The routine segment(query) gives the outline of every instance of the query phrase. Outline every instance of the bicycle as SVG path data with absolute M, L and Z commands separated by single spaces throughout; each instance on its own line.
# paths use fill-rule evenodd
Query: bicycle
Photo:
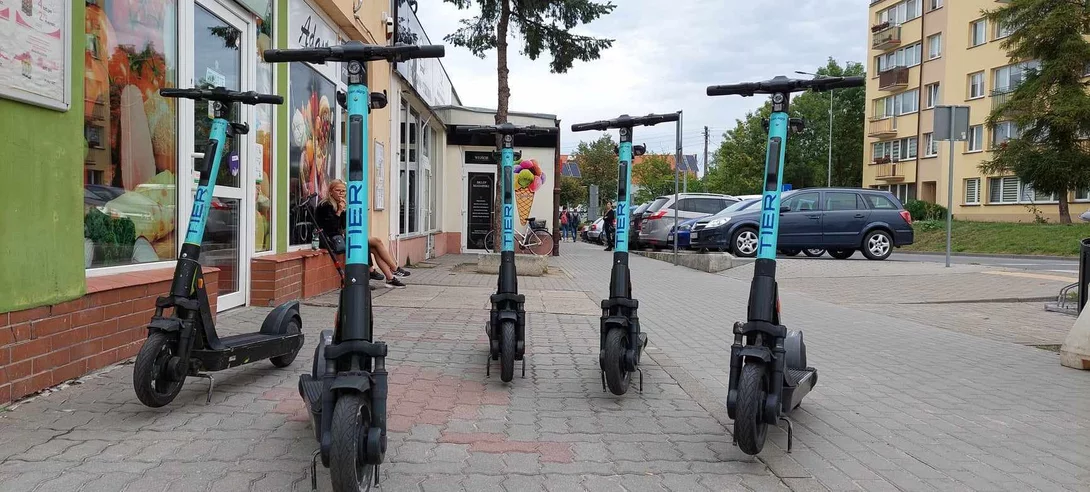
M 531 226 L 535 220 L 531 217 L 528 221 L 524 231 L 514 230 L 514 243 L 520 252 L 528 252 L 537 256 L 546 256 L 551 255 L 553 244 L 553 235 L 544 230 L 536 229 Z M 491 230 L 484 238 L 484 244 L 486 252 L 491 253 L 495 251 L 495 230 Z
M 803 398 L 817 383 L 817 370 L 807 366 L 802 331 L 790 331 L 780 323 L 781 310 L 775 273 L 778 229 L 780 214 L 784 212 L 780 204 L 788 130 L 801 131 L 806 123 L 800 118 L 789 118 L 789 94 L 809 89 L 818 92 L 832 89 L 864 86 L 864 77 L 828 77 L 803 80 L 778 76 L 766 81 L 707 87 L 707 96 L 767 94 L 771 96 L 772 112 L 765 124 L 768 134 L 762 208 L 761 226 L 757 240 L 758 248 L 751 285 L 746 323 L 736 322 L 733 327 L 734 341 L 731 347 L 727 403 L 728 416 L 734 420 L 733 441 L 745 454 L 756 455 L 763 449 L 768 426 L 784 421 L 787 425 L 788 453 L 792 446 L 792 426 L 786 414 L 800 405 Z

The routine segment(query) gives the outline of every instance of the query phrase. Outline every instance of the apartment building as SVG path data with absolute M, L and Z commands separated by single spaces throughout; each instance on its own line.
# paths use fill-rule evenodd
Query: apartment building
M 1001 6 L 1002 0 L 871 0 L 870 8 L 868 79 L 866 88 L 868 117 L 862 183 L 867 187 L 889 190 L 902 199 L 919 199 L 948 206 L 948 181 L 951 144 L 932 140 L 934 106 L 945 104 L 970 106 L 970 128 L 968 141 L 953 143 L 953 213 L 961 219 L 989 221 L 1033 221 L 1035 212 L 1054 221 L 1058 218 L 1058 197 L 1040 194 L 1014 176 L 985 174 L 979 168 L 981 162 L 990 158 L 992 150 L 1020 132 L 1010 121 L 988 130 L 985 122 L 992 108 L 1003 101 L 1022 80 L 1026 69 L 1035 66 L 1034 60 L 1012 62 L 1000 45 L 1011 30 L 984 20 L 981 11 Z M 1068 195 L 1073 214 L 1090 206 L 1090 189 Z

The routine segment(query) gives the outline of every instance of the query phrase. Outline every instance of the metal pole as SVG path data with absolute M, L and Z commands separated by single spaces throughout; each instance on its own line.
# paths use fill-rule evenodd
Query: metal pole
M 833 107 L 834 103 L 833 94 L 834 90 L 830 90 L 829 125 L 828 163 L 827 168 L 827 187 L 831 187 L 831 178 L 832 156 L 833 134 Z
M 676 127 L 676 145 L 675 168 L 675 189 L 673 206 L 674 214 L 674 239 L 673 243 L 674 255 L 674 265 L 678 265 L 678 238 L 679 234 L 678 211 L 678 188 L 682 154 L 682 143 L 681 139 L 682 135 L 682 111 L 678 111 L 679 116 Z
M 950 136 L 948 182 L 948 194 L 946 226 L 946 257 L 945 266 L 949 268 L 951 263 L 952 223 L 953 185 L 954 173 L 953 166 L 954 166 L 955 124 L 955 118 L 956 108 L 951 105 L 950 112 Z
M 704 126 L 704 165 L 705 169 L 704 173 L 707 174 L 709 170 L 708 157 L 709 134 L 709 130 L 708 126 Z

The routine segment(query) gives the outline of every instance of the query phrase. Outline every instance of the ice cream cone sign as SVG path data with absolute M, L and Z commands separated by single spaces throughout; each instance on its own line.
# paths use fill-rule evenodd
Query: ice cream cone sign
M 514 166 L 513 171 L 515 175 L 514 183 L 515 187 L 515 198 L 521 226 L 525 226 L 528 220 L 536 191 L 544 184 L 545 176 L 537 162 L 532 159 L 522 161 L 518 164 Z

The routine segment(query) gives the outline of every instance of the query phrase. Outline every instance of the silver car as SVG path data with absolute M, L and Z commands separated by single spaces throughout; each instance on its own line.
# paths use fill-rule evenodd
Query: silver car
M 679 222 L 715 214 L 740 200 L 730 195 L 703 193 L 679 193 L 675 202 L 674 195 L 659 196 L 645 211 L 640 227 L 639 238 L 640 242 L 654 248 L 668 247 L 669 232 L 675 225 L 675 209 Z

